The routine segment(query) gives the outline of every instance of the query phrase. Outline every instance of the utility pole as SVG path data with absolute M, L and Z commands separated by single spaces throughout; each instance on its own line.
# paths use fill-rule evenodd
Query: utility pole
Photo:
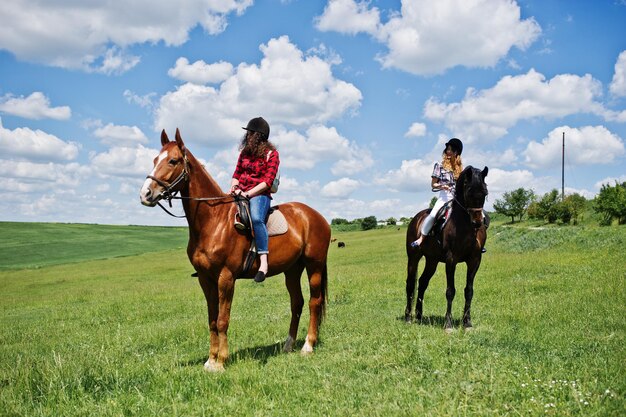
M 562 201 L 564 201 L 564 162 L 565 142 L 565 132 L 563 132 L 562 135 Z

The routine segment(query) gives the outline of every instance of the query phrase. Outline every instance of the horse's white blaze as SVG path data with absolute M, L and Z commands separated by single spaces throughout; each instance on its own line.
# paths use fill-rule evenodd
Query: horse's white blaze
M 153 180 L 147 177 L 141 189 L 140 194 L 140 198 L 142 202 L 147 203 L 146 196 L 150 195 L 151 191 L 151 187 Z M 158 156 L 157 161 L 154 167 L 149 176 L 154 176 L 157 168 L 162 161 L 167 158 L 168 154 L 164 151 Z
M 304 354 L 308 354 L 313 352 L 313 347 L 310 342 L 309 340 L 309 336 L 307 335 L 304 346 L 302 348 L 301 353 Z
M 285 352 L 290 352 L 293 350 L 294 340 L 291 336 L 288 336 L 285 342 L 283 350 Z

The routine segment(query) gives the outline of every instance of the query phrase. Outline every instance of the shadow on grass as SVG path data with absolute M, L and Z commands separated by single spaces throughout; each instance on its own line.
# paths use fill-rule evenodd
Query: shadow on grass
M 285 354 L 283 351 L 283 342 L 276 342 L 276 343 L 264 346 L 251 347 L 235 351 L 230 354 L 227 364 L 234 364 L 240 361 L 251 360 L 257 361 L 264 365 L 268 362 L 269 358 Z M 191 366 L 203 365 L 209 357 L 207 355 L 199 358 L 185 361 L 180 361 L 178 365 L 182 367 Z M 294 343 L 293 352 L 297 352 L 301 349 L 305 342 L 304 339 L 299 339 Z M 322 344 L 320 340 L 316 346 L 318 347 Z
M 445 322 L 445 316 L 435 315 L 431 315 L 427 316 L 423 316 L 420 321 L 416 320 L 413 316 L 410 323 L 406 324 L 415 324 L 428 326 L 435 327 L 444 328 Z M 461 319 L 454 319 L 453 317 L 452 321 L 453 327 L 456 328 L 462 325 Z M 405 317 L 404 315 L 396 317 L 398 320 L 405 321 Z

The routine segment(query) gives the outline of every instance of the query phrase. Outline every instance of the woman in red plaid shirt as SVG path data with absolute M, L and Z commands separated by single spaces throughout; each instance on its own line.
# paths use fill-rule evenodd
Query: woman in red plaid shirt
M 250 200 L 250 213 L 254 231 L 255 241 L 260 261 L 259 270 L 255 277 L 255 282 L 264 282 L 268 269 L 268 235 L 266 223 L 271 200 L 271 187 L 278 171 L 279 163 L 279 154 L 275 147 L 268 139 L 270 131 L 269 125 L 261 116 L 250 120 L 247 127 L 242 128 L 247 131 L 241 142 L 240 153 L 237 164 L 231 183 L 230 193 L 234 195 L 242 195 Z

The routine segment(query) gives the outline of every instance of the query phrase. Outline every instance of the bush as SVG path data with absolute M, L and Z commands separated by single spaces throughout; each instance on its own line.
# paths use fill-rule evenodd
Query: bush
M 362 230 L 368 230 L 376 228 L 377 224 L 377 220 L 375 216 L 368 216 L 362 220 L 361 225 Z
M 614 219 L 617 219 L 619 224 L 626 224 L 626 181 L 620 184 L 616 182 L 614 187 L 612 187 L 607 184 L 602 185 L 601 191 L 595 198 L 593 202 L 593 207 L 595 211 L 602 215 L 601 225 L 610 225 Z

